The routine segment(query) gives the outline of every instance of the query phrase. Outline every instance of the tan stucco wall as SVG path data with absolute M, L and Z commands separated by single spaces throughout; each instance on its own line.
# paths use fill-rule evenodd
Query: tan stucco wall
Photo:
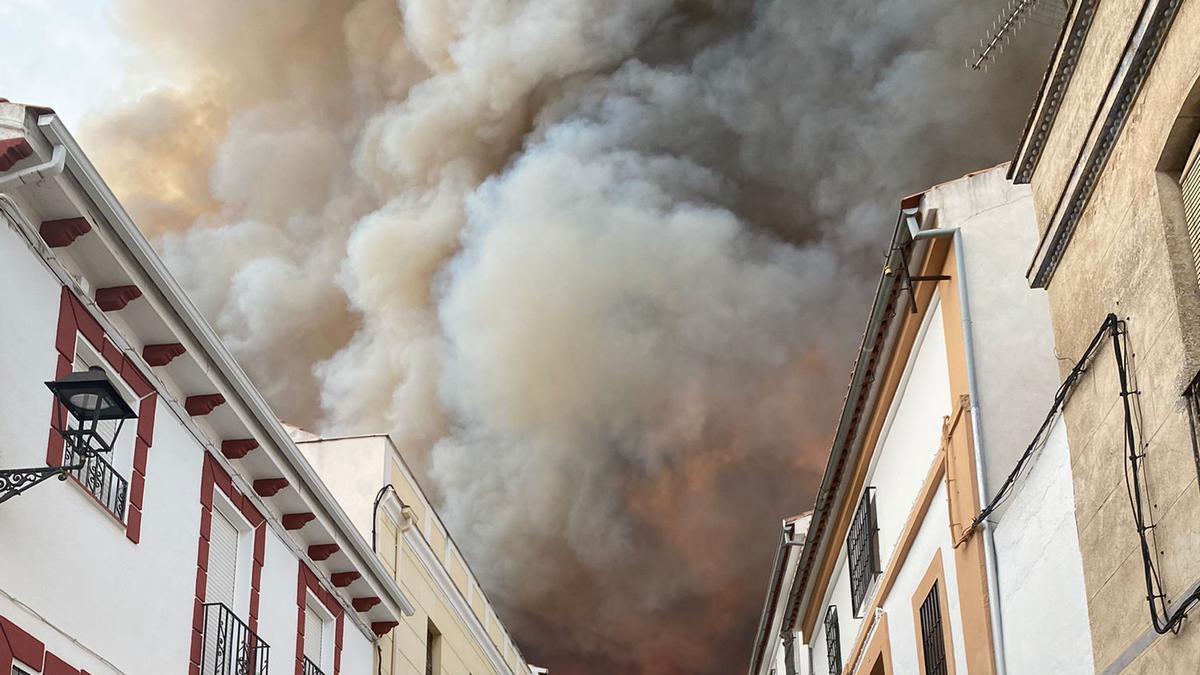
M 492 666 L 483 644 L 489 641 L 514 674 L 525 675 L 529 671 L 461 555 L 411 473 L 404 466 L 390 440 L 382 436 L 309 440 L 299 444 L 307 459 L 355 523 L 365 538 L 370 539 L 372 502 L 378 489 L 389 479 L 401 501 L 413 511 L 411 527 L 406 534 L 389 509 L 379 509 L 377 552 L 416 609 L 415 615 L 404 619 L 381 644 L 383 673 L 387 675 L 423 675 L 425 671 L 427 628 L 431 621 L 441 635 L 440 668 L 437 675 L 510 675 Z M 444 571 L 449 593 L 437 582 L 417 552 L 422 546 L 432 551 L 436 559 L 433 564 Z M 455 608 L 455 593 L 461 597 L 460 604 L 477 617 L 482 627 L 475 634 Z
M 1065 373 L 1086 347 L 1109 311 L 1126 320 L 1140 404 L 1150 509 L 1167 600 L 1174 600 L 1200 577 L 1200 492 L 1182 391 L 1200 367 L 1200 295 L 1182 227 L 1178 193 L 1171 178 L 1155 173 L 1170 131 L 1200 71 L 1200 3 L 1185 1 L 1048 289 L 1055 328 L 1056 347 Z M 1129 672 L 1166 673 L 1198 672 L 1200 661 L 1200 627 L 1185 624 L 1182 634 L 1158 639 L 1143 652 L 1131 648 L 1150 627 L 1141 556 L 1125 487 L 1122 408 L 1112 351 L 1106 347 L 1082 381 L 1066 409 L 1079 532 L 1096 668 L 1101 672 L 1127 652 L 1135 658 Z M 1100 94 L 1093 89 L 1106 86 L 1141 2 L 1114 0 L 1101 3 L 1100 17 L 1125 27 L 1114 32 L 1094 27 L 1072 90 L 1032 182 L 1041 227 L 1045 230 L 1076 156 L 1084 128 L 1095 113 Z
M 1057 204 L 1059 194 L 1069 179 L 1074 160 L 1088 133 L 1094 111 L 1099 104 L 1118 61 L 1123 46 L 1143 4 L 1142 0 L 1104 0 L 1099 3 L 1077 66 L 1055 122 L 1054 131 L 1047 140 L 1041 160 L 1034 174 L 1032 184 L 1044 187 L 1035 191 L 1035 205 L 1040 228 L 1043 233 Z

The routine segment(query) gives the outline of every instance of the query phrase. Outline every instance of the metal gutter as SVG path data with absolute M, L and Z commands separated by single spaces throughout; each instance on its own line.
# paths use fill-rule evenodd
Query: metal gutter
M 766 601 L 763 608 L 753 644 L 750 664 L 749 675 L 755 675 L 759 668 L 763 656 L 766 650 L 765 646 L 769 637 L 768 632 L 772 614 L 780 591 L 783 584 L 783 569 L 786 563 L 791 557 L 789 542 L 789 526 L 785 523 L 781 529 L 780 539 L 773 562 Z
M 130 257 L 153 284 L 179 322 L 204 349 L 214 370 L 209 374 L 219 378 L 236 394 L 293 471 L 299 476 L 326 516 L 340 532 L 352 552 L 357 563 L 370 572 L 393 614 L 413 616 L 415 609 L 303 456 L 265 400 L 169 272 L 149 243 L 113 194 L 65 126 L 55 114 L 39 116 L 37 127 L 52 143 L 66 148 L 65 172 L 77 181 L 125 247 Z
M 878 364 L 878 355 L 883 343 L 888 339 L 888 330 L 895 330 L 889 324 L 895 313 L 899 288 L 896 275 L 889 273 L 899 262 L 895 247 L 906 233 L 902 220 L 898 218 L 887 258 L 864 333 L 823 478 L 817 492 L 812 519 L 790 597 L 788 611 L 784 618 L 784 629 L 799 630 L 797 624 L 801 608 L 809 604 L 814 590 L 810 581 L 814 564 L 825 556 L 830 545 L 828 538 L 823 536 L 829 524 L 829 508 L 846 489 L 842 480 L 843 467 L 853 449 L 851 446 L 857 438 L 858 425 L 867 402 L 876 393 L 874 371 Z

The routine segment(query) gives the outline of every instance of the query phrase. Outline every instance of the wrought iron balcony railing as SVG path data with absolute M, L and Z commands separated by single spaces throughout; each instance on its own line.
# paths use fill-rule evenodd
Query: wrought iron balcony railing
M 269 666 L 269 646 L 260 638 L 226 606 L 220 603 L 207 603 L 203 606 L 204 614 L 204 646 L 201 675 L 267 675 Z
M 99 501 L 103 507 L 123 522 L 125 518 L 127 495 L 127 481 L 105 460 L 97 454 L 81 455 L 74 452 L 70 443 L 66 443 L 64 449 L 63 466 L 79 466 L 66 472 L 74 478 Z
M 314 663 L 309 658 L 305 657 L 303 659 L 303 675 L 324 675 L 323 671 Z

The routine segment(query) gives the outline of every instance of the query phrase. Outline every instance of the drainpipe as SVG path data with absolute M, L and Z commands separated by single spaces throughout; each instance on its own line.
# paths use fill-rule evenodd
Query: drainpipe
M 0 176 L 0 191 L 13 187 L 37 182 L 60 175 L 65 168 L 66 148 L 61 145 L 54 145 L 51 158 L 49 161 L 18 171 L 9 175 Z
M 976 468 L 979 504 L 987 504 L 986 469 L 979 408 L 979 398 L 971 327 L 972 323 L 965 274 L 965 259 L 963 238 L 959 228 L 940 228 L 921 230 L 917 216 L 918 212 L 916 208 L 903 210 L 903 214 L 913 241 L 949 236 L 953 238 L 956 268 L 956 280 L 962 324 L 972 427 L 973 452 Z M 981 523 L 984 542 L 986 580 L 990 597 L 989 610 L 993 631 L 993 653 L 997 675 L 1007 675 L 1003 644 L 1003 626 L 998 583 L 998 570 L 993 525 L 990 520 L 986 519 Z

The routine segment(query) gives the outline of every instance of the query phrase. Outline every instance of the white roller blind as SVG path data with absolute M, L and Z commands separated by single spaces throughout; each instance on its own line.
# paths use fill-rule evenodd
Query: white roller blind
M 207 602 L 219 602 L 234 610 L 239 533 L 232 523 L 215 508 L 212 514 L 206 597 Z
M 1197 270 L 1198 282 L 1200 282 L 1200 161 L 1197 161 L 1197 152 L 1200 148 L 1200 139 L 1192 151 L 1189 166 L 1186 167 L 1181 180 L 1185 216 L 1190 244 Z
M 322 656 L 323 628 L 323 622 L 319 615 L 310 607 L 306 606 L 305 615 L 304 655 L 311 661 L 319 667 L 323 667 Z

